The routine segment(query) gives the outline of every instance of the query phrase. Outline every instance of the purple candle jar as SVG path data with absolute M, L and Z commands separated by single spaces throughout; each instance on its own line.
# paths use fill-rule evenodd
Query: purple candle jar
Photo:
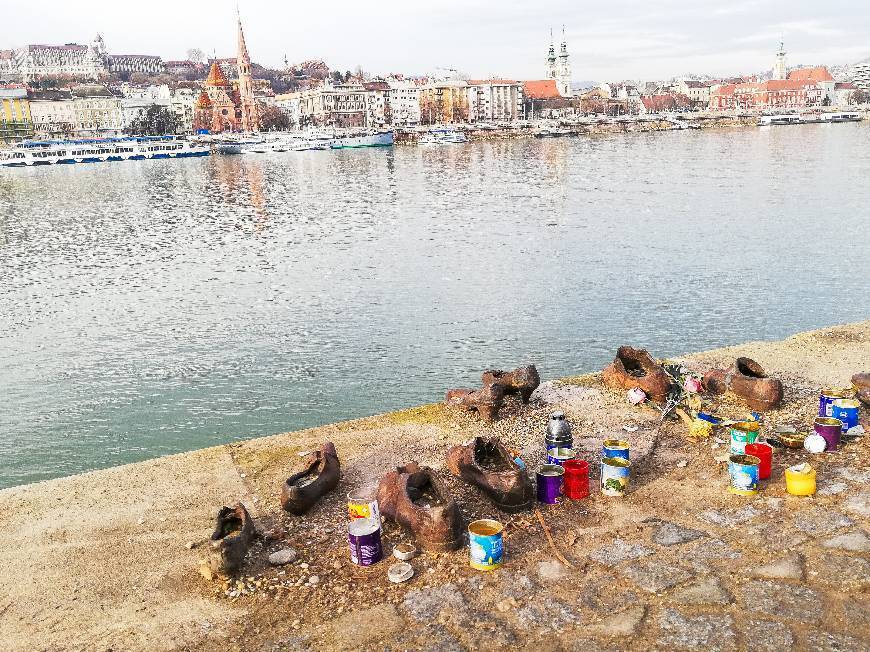
M 826 451 L 832 451 L 837 449 L 842 431 L 842 422 L 838 419 L 827 417 L 818 417 L 814 419 L 814 432 L 824 438 L 826 442 Z
M 380 523 L 372 519 L 364 518 L 358 518 L 351 521 L 348 527 L 348 533 L 351 561 L 359 566 L 370 566 L 380 561 L 383 557 Z
M 564 469 L 562 466 L 553 464 L 545 464 L 540 467 L 536 474 L 537 486 L 537 498 L 539 502 L 547 504 L 557 504 L 560 500 Z

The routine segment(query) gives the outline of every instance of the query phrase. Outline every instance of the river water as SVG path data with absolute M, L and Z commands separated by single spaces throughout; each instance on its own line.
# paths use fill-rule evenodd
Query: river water
M 544 140 L 486 142 L 444 147 L 297 153 L 0 170 L 0 486 L 8 486 L 440 400 L 448 387 L 477 384 L 482 368 L 536 362 L 544 379 L 600 369 L 623 342 L 647 347 L 661 356 L 788 334 L 869 317 L 870 124 L 839 124 Z

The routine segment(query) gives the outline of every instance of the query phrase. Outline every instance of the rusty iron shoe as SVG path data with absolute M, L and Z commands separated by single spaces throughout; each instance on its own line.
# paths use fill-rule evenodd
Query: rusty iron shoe
M 305 468 L 287 479 L 283 485 L 281 496 L 281 506 L 287 511 L 295 515 L 301 515 L 308 511 L 321 497 L 336 487 L 338 483 L 340 474 L 340 465 L 335 447 L 331 442 L 327 442 L 305 460 Z
M 780 405 L 783 398 L 783 387 L 780 380 L 769 377 L 759 363 L 747 357 L 738 357 L 733 365 L 728 370 L 714 369 L 706 373 L 701 383 L 704 389 L 713 394 L 723 394 L 729 391 L 745 401 L 751 409 L 758 411 L 764 411 L 776 408 Z
M 485 385 L 481 390 L 459 389 L 448 390 L 445 401 L 447 405 L 464 408 L 469 411 L 477 411 L 481 418 L 486 421 L 491 422 L 495 420 L 504 402 L 505 386 L 498 384 Z
M 528 403 L 531 395 L 540 384 L 540 377 L 535 365 L 527 365 L 508 372 L 500 370 L 485 370 L 482 375 L 482 382 L 484 386 L 501 385 L 505 388 L 505 394 L 519 394 L 523 403 Z
M 630 390 L 638 387 L 649 397 L 655 401 L 661 403 L 665 401 L 672 385 L 671 378 L 660 364 L 654 360 L 646 349 L 635 349 L 629 346 L 621 346 L 618 350 L 613 362 L 602 371 L 602 380 L 605 385 L 616 390 Z
M 230 576 L 236 574 L 240 569 L 250 546 L 255 536 L 255 528 L 250 516 L 245 507 L 241 503 L 237 503 L 231 507 L 224 506 L 217 512 L 216 527 L 209 543 L 208 565 L 215 574 L 223 576 Z
M 447 453 L 447 465 L 452 474 L 471 484 L 478 486 L 500 510 L 510 513 L 514 513 L 531 508 L 535 499 L 535 491 L 529 478 L 507 450 L 497 438 L 488 438 L 478 437 L 464 444 L 451 447 Z
M 444 552 L 458 549 L 462 543 L 462 522 L 459 508 L 431 468 L 419 466 L 415 461 L 388 473 L 381 479 L 377 494 L 378 505 L 383 515 L 411 531 L 419 547 L 430 552 Z

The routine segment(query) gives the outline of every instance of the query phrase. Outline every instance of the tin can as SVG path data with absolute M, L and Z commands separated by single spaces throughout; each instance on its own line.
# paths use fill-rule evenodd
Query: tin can
M 575 456 L 574 450 L 570 448 L 552 448 L 547 450 L 546 464 L 551 465 L 562 465 L 565 461 L 573 459 Z
M 608 439 L 603 441 L 602 452 L 602 458 L 622 458 L 626 460 L 630 460 L 629 451 L 630 447 L 628 441 L 616 439 Z
M 589 464 L 584 460 L 572 459 L 564 462 L 563 466 L 564 472 L 563 487 L 562 491 L 564 496 L 573 500 L 578 500 L 589 496 L 589 485 L 588 474 Z
M 348 512 L 349 518 L 354 519 L 365 518 L 380 522 L 380 514 L 375 489 L 369 489 L 347 494 L 348 504 Z
M 470 566 L 478 570 L 487 571 L 499 568 L 502 564 L 504 551 L 503 542 L 503 526 L 500 522 L 489 519 L 481 519 L 471 523 L 468 528 L 469 534 Z
M 843 423 L 838 419 L 831 417 L 815 417 L 813 426 L 815 433 L 824 438 L 827 444 L 826 450 L 831 451 L 835 450 L 839 444 L 843 429 Z
M 348 533 L 351 561 L 359 566 L 370 566 L 380 561 L 383 557 L 380 522 L 372 519 L 358 518 L 351 521 L 348 526 Z
M 835 400 L 846 398 L 846 394 L 841 390 L 831 389 L 822 389 L 819 398 L 819 411 L 818 416 L 823 417 L 832 417 L 832 405 Z
M 730 451 L 732 455 L 737 455 L 744 454 L 746 444 L 753 443 L 757 440 L 760 423 L 753 421 L 745 421 L 733 424 L 730 429 Z
M 536 473 L 537 491 L 537 498 L 539 502 L 547 504 L 557 504 L 560 500 L 564 471 L 563 467 L 555 464 L 545 464 L 540 467 Z
M 733 494 L 744 495 L 755 495 L 758 491 L 760 458 L 754 456 L 745 454 L 732 454 L 729 459 L 729 469 L 731 480 L 731 485 L 728 490 Z
M 768 443 L 753 443 L 745 445 L 745 453 L 748 455 L 758 457 L 760 461 L 759 468 L 759 479 L 767 479 L 770 477 L 772 468 L 772 459 L 773 449 Z
M 808 463 L 804 463 L 787 468 L 785 472 L 786 489 L 789 494 L 797 496 L 807 496 L 815 494 L 816 490 L 816 471 Z
M 622 497 L 625 493 L 629 482 L 631 462 L 629 460 L 619 457 L 614 458 L 606 458 L 602 459 L 601 468 L 600 489 L 604 495 Z
M 842 421 L 842 434 L 845 434 L 849 429 L 858 425 L 858 420 L 859 402 L 854 399 L 836 399 L 831 406 L 831 417 Z

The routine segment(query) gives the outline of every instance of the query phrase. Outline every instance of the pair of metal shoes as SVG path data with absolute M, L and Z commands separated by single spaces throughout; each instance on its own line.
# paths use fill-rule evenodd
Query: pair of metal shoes
M 377 495 L 380 511 L 386 517 L 410 530 L 418 546 L 424 550 L 442 552 L 459 548 L 463 541 L 462 517 L 458 506 L 433 470 L 412 462 L 386 474 L 380 482 Z M 452 474 L 481 489 L 498 508 L 509 513 L 515 513 L 532 507 L 535 495 L 531 481 L 512 455 L 497 438 L 478 437 L 464 444 L 451 447 L 447 454 L 447 466 Z
M 331 442 L 327 442 L 306 458 L 302 470 L 288 478 L 282 486 L 281 505 L 287 511 L 296 515 L 304 514 L 324 495 L 336 487 L 340 476 L 340 465 L 335 447 Z M 228 576 L 237 573 L 256 535 L 254 524 L 247 510 L 241 502 L 234 505 L 222 507 L 217 514 L 216 526 L 209 542 L 208 566 L 214 574 Z

